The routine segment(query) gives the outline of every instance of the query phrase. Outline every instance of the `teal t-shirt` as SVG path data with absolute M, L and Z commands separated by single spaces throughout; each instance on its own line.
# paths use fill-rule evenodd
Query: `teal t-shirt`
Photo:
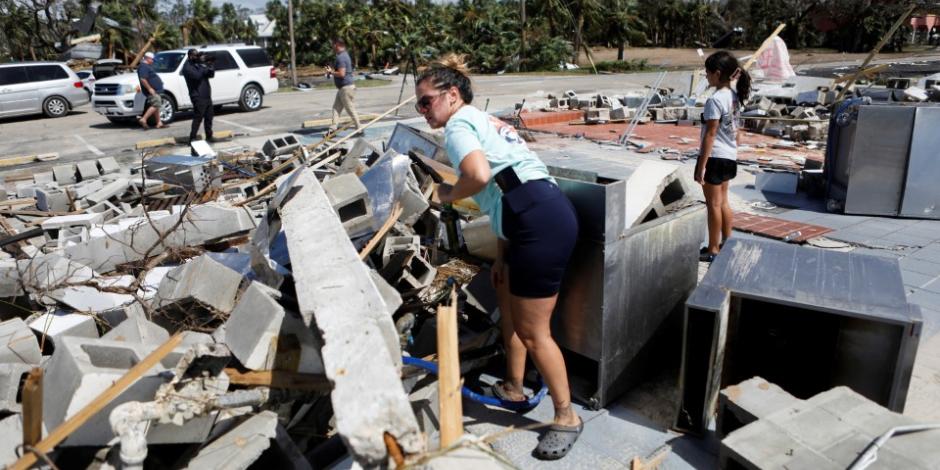
M 502 193 L 492 177 L 509 166 L 513 168 L 522 183 L 533 180 L 548 179 L 555 183 L 544 163 L 528 147 L 512 126 L 470 105 L 465 105 L 450 117 L 445 127 L 445 141 L 447 154 L 458 175 L 460 174 L 460 164 L 465 157 L 475 150 L 482 150 L 490 166 L 491 178 L 482 191 L 471 197 L 490 218 L 493 231 L 501 238 L 505 238 L 502 231 Z

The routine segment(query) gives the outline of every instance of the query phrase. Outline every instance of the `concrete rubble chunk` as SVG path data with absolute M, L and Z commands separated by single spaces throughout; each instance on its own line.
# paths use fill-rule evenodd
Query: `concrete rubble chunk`
M 189 463 L 187 468 L 195 470 L 210 469 L 243 470 L 248 468 L 266 452 L 276 452 L 280 454 L 276 461 L 284 468 L 294 470 L 306 470 L 312 468 L 279 423 L 277 414 L 271 411 L 262 411 L 241 423 L 203 448 Z
M 98 338 L 98 331 L 96 325 L 95 318 L 89 315 L 60 311 L 52 313 L 46 313 L 41 315 L 29 323 L 30 328 L 39 336 L 45 335 L 48 341 L 50 338 L 54 344 L 58 342 L 59 338 L 66 336 L 74 336 L 90 338 Z
M 38 210 L 43 211 L 68 212 L 70 201 L 66 192 L 53 184 L 51 185 L 45 185 L 35 188 L 36 206 Z
M 82 199 L 96 192 L 104 187 L 104 183 L 99 179 L 95 179 L 93 180 L 86 180 L 80 183 L 68 187 L 68 191 L 73 200 Z
M 235 356 L 246 368 L 254 370 L 291 370 L 303 373 L 320 374 L 324 372 L 320 351 L 321 344 L 310 329 L 304 326 L 295 313 L 285 311 L 278 302 L 280 292 L 253 281 L 241 296 L 238 303 L 224 326 L 226 344 Z
M 150 213 L 150 219 L 142 218 L 123 219 L 117 223 L 96 227 L 90 231 L 88 241 L 67 247 L 64 251 L 65 256 L 80 263 L 86 264 L 102 272 L 112 271 L 119 264 L 141 260 L 145 254 L 155 256 L 172 247 L 197 246 L 210 240 L 246 232 L 254 228 L 256 224 L 251 213 L 241 208 L 232 208 L 213 203 L 192 205 L 184 212 L 171 213 L 154 211 Z M 160 234 L 166 234 L 161 243 Z
M 54 429 L 80 410 L 156 348 L 159 344 L 145 344 L 74 337 L 63 337 L 57 346 L 51 359 L 47 363 L 44 378 L 43 419 L 47 429 Z M 108 418 L 114 408 L 128 401 L 151 401 L 160 385 L 166 381 L 161 373 L 173 368 L 189 347 L 181 345 L 73 433 L 61 445 L 66 447 L 75 446 L 106 446 L 114 437 Z M 181 426 L 162 424 L 151 426 L 148 435 L 148 444 L 191 443 L 202 442 L 211 430 L 212 420 L 197 418 Z
M 38 340 L 33 332 L 21 318 L 14 318 L 0 323 L 0 363 L 20 363 L 34 365 L 40 364 L 41 356 Z
M 100 174 L 98 170 L 97 162 L 93 160 L 84 160 L 86 161 L 81 161 L 76 164 L 80 178 L 82 181 L 99 178 Z
M 133 300 L 131 295 L 103 291 L 95 286 L 101 286 L 105 288 L 127 287 L 133 279 L 129 276 L 123 277 L 106 277 L 100 275 L 87 266 L 56 254 L 46 254 L 29 259 L 17 261 L 21 280 L 28 291 L 37 296 L 39 301 L 48 304 L 58 302 L 67 305 L 77 311 L 94 312 L 117 308 Z
M 415 235 L 413 236 L 387 236 L 384 241 L 382 256 L 383 265 L 387 265 L 390 259 L 393 255 L 402 251 L 410 251 L 414 253 L 418 253 L 420 246 L 420 236 Z
M 20 273 L 16 259 L 4 259 L 0 261 L 0 298 L 8 299 L 14 297 L 24 294 L 20 280 Z
M 76 166 L 72 163 L 67 165 L 59 165 L 52 168 L 53 175 L 55 180 L 59 185 L 72 184 L 77 181 L 76 174 Z
M 741 427 L 763 418 L 777 411 L 793 405 L 800 401 L 777 385 L 769 382 L 760 377 L 754 377 L 741 383 L 727 387 L 720 392 L 716 431 L 720 438 Z
M 421 192 L 419 184 L 413 172 L 408 170 L 407 177 L 399 202 L 402 208 L 402 214 L 398 220 L 408 225 L 414 225 L 420 218 L 430 207 L 430 203 Z
M 153 344 L 160 345 L 169 339 L 169 334 L 166 329 L 152 322 L 148 321 L 140 311 L 136 309 L 135 313 L 128 314 L 128 318 L 119 324 L 109 332 L 102 336 L 102 339 L 113 341 L 141 344 Z
M 120 172 L 121 168 L 120 166 L 114 157 L 106 157 L 97 159 L 97 165 L 102 175 L 111 174 Z
M 403 273 L 398 285 L 399 289 L 408 290 L 422 290 L 430 286 L 436 276 L 437 270 L 426 260 L 419 253 L 415 253 L 410 259 L 406 265 Z
M 235 307 L 235 300 L 242 278 L 240 274 L 206 255 L 202 255 L 168 272 L 161 282 L 152 303 L 155 308 L 159 308 L 172 304 L 194 302 L 218 312 L 228 313 Z
M 168 184 L 178 185 L 185 191 L 200 192 L 221 186 L 221 177 L 222 173 L 221 166 L 216 159 L 174 155 L 165 155 L 148 159 L 145 164 L 145 174 L 147 178 L 159 179 Z
M 632 227 L 647 221 L 666 215 L 668 207 L 688 200 L 687 194 L 692 193 L 688 189 L 691 185 L 686 182 L 675 166 L 663 163 L 651 161 L 643 161 L 637 169 L 631 174 L 626 186 L 625 223 L 626 228 Z
M 403 302 L 400 293 L 392 286 L 376 271 L 370 269 L 369 273 L 372 279 L 379 291 L 386 306 L 388 311 L 392 313 L 396 312 Z
M 17 452 L 17 448 L 23 443 L 23 426 L 21 414 L 13 414 L 0 420 L 0 438 L 3 439 L 4 445 L 0 447 L 0 465 L 7 468 L 16 462 L 20 456 Z
M 278 156 L 293 153 L 296 149 L 300 147 L 300 143 L 294 135 L 288 134 L 280 137 L 269 139 L 262 145 L 262 153 L 270 159 L 272 159 Z
M 351 235 L 356 235 L 370 230 L 373 224 L 372 207 L 367 189 L 358 176 L 349 173 L 336 176 L 324 182 L 322 186 L 327 195 L 332 206 L 338 215 L 347 232 Z
M 365 467 L 383 465 L 388 461 L 383 436 L 386 431 L 393 436 L 407 453 L 421 452 L 424 445 L 416 419 L 400 380 L 401 353 L 398 334 L 379 292 L 349 239 L 322 186 L 310 170 L 299 170 L 294 186 L 301 186 L 281 210 L 281 218 L 286 232 L 299 308 L 305 323 L 318 328 L 324 345 L 321 351 L 326 374 L 333 384 L 331 398 L 338 431 L 356 462 Z
M 719 454 L 720 468 L 777 469 L 783 468 L 828 469 L 850 468 L 863 451 L 876 439 L 894 427 L 924 424 L 910 417 L 891 412 L 845 386 L 840 386 L 818 394 L 807 400 L 797 400 L 763 418 L 733 432 L 721 441 Z M 917 470 L 935 469 L 940 459 L 940 428 L 918 432 L 897 434 L 877 448 L 877 463 L 870 468 Z
M 24 378 L 37 365 L 18 363 L 0 363 L 0 412 L 20 413 L 22 410 L 20 391 L 20 386 Z M 10 440 L 3 441 L 6 445 Z
M 38 172 L 33 174 L 33 182 L 39 185 L 44 185 L 49 183 L 55 184 L 54 174 L 51 172 Z
M 128 178 L 119 178 L 107 184 L 100 189 L 92 194 L 89 195 L 85 198 L 92 204 L 98 204 L 119 196 L 126 192 L 130 184 Z

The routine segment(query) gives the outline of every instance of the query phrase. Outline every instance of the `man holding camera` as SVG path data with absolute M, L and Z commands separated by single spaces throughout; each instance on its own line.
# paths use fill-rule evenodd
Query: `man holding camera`
M 354 98 L 355 88 L 352 61 L 346 49 L 345 41 L 337 38 L 333 40 L 332 45 L 336 57 L 335 62 L 333 67 L 326 66 L 326 72 L 332 74 L 337 91 L 332 110 L 332 123 L 330 127 L 331 132 L 336 131 L 341 112 L 345 109 L 352 119 L 357 129 L 360 128 L 360 121 L 354 105 Z
M 190 135 L 190 142 L 195 141 L 200 124 L 203 122 L 207 141 L 213 141 L 212 125 L 213 115 L 213 106 L 209 79 L 215 74 L 213 57 L 194 49 L 189 49 L 187 56 L 187 61 L 182 70 L 189 92 L 194 114 Z

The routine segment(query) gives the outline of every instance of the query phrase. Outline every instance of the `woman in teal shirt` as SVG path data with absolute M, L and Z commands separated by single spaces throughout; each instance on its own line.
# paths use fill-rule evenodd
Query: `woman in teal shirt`
M 431 66 L 418 78 L 416 88 L 417 101 L 416 108 L 432 128 L 444 128 L 447 155 L 460 176 L 453 186 L 441 185 L 437 192 L 440 202 L 447 203 L 471 196 L 490 217 L 493 229 L 499 237 L 499 253 L 492 269 L 492 280 L 499 299 L 503 337 L 507 358 L 507 377 L 494 387 L 494 394 L 508 400 L 525 400 L 522 385 L 527 352 L 548 385 L 555 409 L 554 421 L 534 453 L 541 459 L 558 459 L 564 457 L 580 435 L 584 424 L 572 409 L 565 361 L 557 344 L 551 336 L 550 321 L 565 270 L 577 240 L 578 224 L 573 206 L 556 185 L 543 162 L 530 150 L 512 127 L 472 106 L 473 93 L 467 69 L 461 56 L 450 55 Z

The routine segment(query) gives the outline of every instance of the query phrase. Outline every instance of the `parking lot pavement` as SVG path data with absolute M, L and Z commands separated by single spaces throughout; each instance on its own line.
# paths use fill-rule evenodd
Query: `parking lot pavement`
M 188 135 L 191 113 L 183 113 L 166 129 L 144 131 L 134 124 L 113 124 L 95 112 L 90 105 L 84 105 L 63 118 L 53 119 L 33 116 L 0 120 L 0 136 L 3 140 L 0 157 L 28 155 L 56 152 L 61 156 L 57 163 L 110 156 L 126 161 L 137 158 L 134 146 L 139 141 Z M 585 95 L 600 92 L 619 93 L 630 88 L 639 88 L 654 81 L 657 73 L 565 76 L 561 75 L 511 75 L 474 77 L 476 97 L 474 104 L 491 112 L 509 109 L 524 99 L 531 101 L 550 93 L 560 93 L 570 89 Z M 327 88 L 308 91 L 284 91 L 266 96 L 263 109 L 252 113 L 242 113 L 234 106 L 227 106 L 216 115 L 215 129 L 257 136 L 297 131 L 305 120 L 329 118 L 336 90 Z M 409 77 L 402 92 L 402 76 L 396 76 L 387 86 L 360 88 L 356 94 L 357 107 L 361 113 L 381 113 L 396 105 L 399 97 L 408 98 L 413 94 L 413 79 Z M 665 83 L 678 87 L 688 82 L 688 72 L 674 72 L 669 74 Z M 51 165 L 47 163 L 0 168 L 0 174 L 13 170 Z M 412 106 L 404 106 L 399 113 L 399 117 L 417 117 Z

